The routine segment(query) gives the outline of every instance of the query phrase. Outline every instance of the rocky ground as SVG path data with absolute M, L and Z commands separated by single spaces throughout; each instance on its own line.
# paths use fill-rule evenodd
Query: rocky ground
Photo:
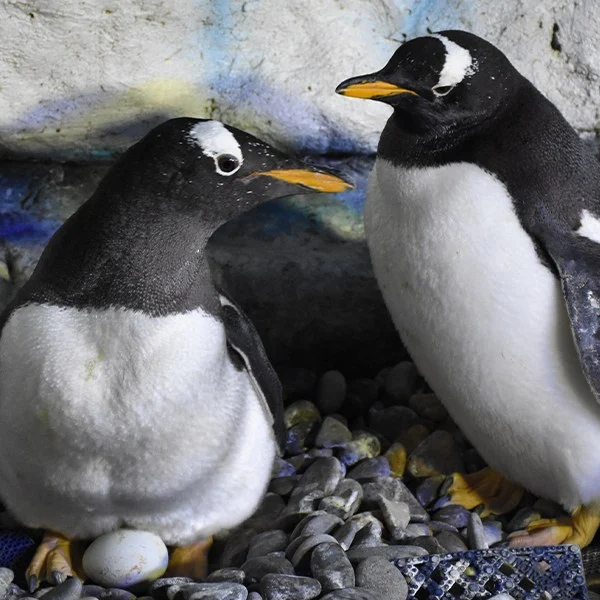
M 283 456 L 276 461 L 268 491 L 254 516 L 237 529 L 216 537 L 211 556 L 211 574 L 202 582 L 185 579 L 160 579 L 136 594 L 160 600 L 299 600 L 406 600 L 410 591 L 405 574 L 398 567 L 404 559 L 471 549 L 502 548 L 509 533 L 523 528 L 531 519 L 561 515 L 559 506 L 526 494 L 518 508 L 507 516 L 481 519 L 478 508 L 471 511 L 450 503 L 446 493 L 451 472 L 473 472 L 486 465 L 457 428 L 435 395 L 430 392 L 411 362 L 402 362 L 381 371 L 375 378 L 348 380 L 338 371 L 327 371 L 318 381 L 312 370 L 288 369 L 280 373 L 286 393 L 287 444 Z M 76 600 L 81 597 L 123 600 L 133 600 L 135 593 L 68 581 L 57 587 L 39 590 L 34 597 L 46 596 L 48 600 Z M 0 599 L 15 600 L 28 595 L 11 582 L 11 570 L 0 570 Z M 487 587 L 484 595 L 466 593 L 447 597 L 493 597 L 493 588 Z M 514 597 L 525 597 L 519 588 Z M 415 595 L 422 600 L 431 596 Z

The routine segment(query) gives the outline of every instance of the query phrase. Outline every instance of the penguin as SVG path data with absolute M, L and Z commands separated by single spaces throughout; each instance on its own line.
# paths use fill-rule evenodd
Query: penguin
M 485 511 L 500 513 L 516 507 L 523 489 L 561 504 L 571 518 L 537 520 L 510 539 L 513 546 L 573 543 L 585 546 L 592 540 L 600 520 L 600 164 L 554 105 L 521 75 L 498 48 L 469 32 L 448 30 L 412 39 L 401 45 L 381 71 L 344 80 L 335 91 L 344 96 L 371 99 L 385 103 L 393 109 L 379 140 L 376 161 L 369 181 L 365 213 L 365 234 L 377 282 L 401 338 L 423 376 L 491 469 L 453 480 L 449 498 L 471 508 L 485 500 Z
M 179 118 L 164 122 L 127 150 L 106 174 L 91 197 L 56 231 L 45 249 L 34 272 L 0 317 L 0 500 L 21 525 L 47 531 L 26 575 L 33 590 L 47 570 L 55 583 L 75 573 L 68 555 L 75 540 L 90 539 L 121 527 L 151 531 L 172 547 L 170 573 L 201 576 L 211 535 L 236 526 L 254 512 L 265 491 L 277 449 L 285 439 L 281 386 L 254 326 L 232 297 L 213 283 L 205 248 L 213 232 L 222 224 L 264 202 L 287 195 L 311 192 L 341 192 L 351 187 L 343 180 L 291 158 L 247 133 L 214 120 Z

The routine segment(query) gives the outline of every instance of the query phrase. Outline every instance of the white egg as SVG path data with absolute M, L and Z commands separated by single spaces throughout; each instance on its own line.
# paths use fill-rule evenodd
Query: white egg
M 95 583 L 107 587 L 127 588 L 143 582 L 151 581 L 163 575 L 168 565 L 168 552 L 167 548 L 161 539 L 153 533 L 135 530 L 122 529 L 104 534 L 92 542 L 83 555 L 82 564 L 86 575 Z

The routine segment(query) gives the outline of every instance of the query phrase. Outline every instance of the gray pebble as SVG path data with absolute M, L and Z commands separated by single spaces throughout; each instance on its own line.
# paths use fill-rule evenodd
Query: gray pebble
M 189 577 L 168 577 L 157 579 L 151 583 L 148 589 L 148 593 L 156 600 L 168 600 L 168 593 L 171 588 L 178 590 L 184 585 L 189 583 L 193 583 L 193 579 Z M 91 589 L 101 586 L 89 586 L 87 585 L 82 588 L 85 590 L 90 589 L 90 593 L 86 591 L 86 595 L 100 597 Z M 99 588 L 102 590 L 105 588 Z
M 295 528 L 290 538 L 294 539 L 300 535 L 314 535 L 324 533 L 329 533 L 337 527 L 341 526 L 344 523 L 342 519 L 330 513 L 321 510 L 304 518 Z
M 246 573 L 246 583 L 259 582 L 266 575 L 271 573 L 284 574 L 294 574 L 294 568 L 291 562 L 286 557 L 270 554 L 272 555 L 263 556 L 252 558 L 243 563 L 241 569 Z
M 370 406 L 377 401 L 379 393 L 379 386 L 373 379 L 365 378 L 358 378 L 360 379 L 351 380 L 348 384 L 348 388 L 347 392 L 356 396 L 362 400 L 364 406 Z
M 248 596 L 247 599 L 248 600 L 263 600 L 262 597 L 259 593 L 255 591 L 251 591 Z
M 98 598 L 95 596 L 90 596 L 82 595 L 80 598 L 80 600 L 94 600 Z M 141 598 L 139 600 L 147 599 L 145 600 L 151 600 L 152 597 L 140 597 Z
M 448 412 L 436 395 L 432 393 L 425 394 L 416 394 L 411 397 L 409 401 L 409 406 L 422 418 L 438 423 L 443 422 L 448 416 Z
M 261 582 L 261 593 L 265 600 L 311 600 L 317 597 L 321 592 L 321 585 L 317 580 L 309 577 L 286 575 L 267 575 Z
M 395 441 L 400 434 L 408 429 L 413 425 L 418 422 L 419 418 L 417 414 L 409 408 L 404 406 L 393 406 L 380 409 L 373 407 L 369 410 L 369 425 L 372 430 L 384 436 L 387 440 L 391 442 Z
M 437 476 L 432 476 L 425 479 L 419 484 L 415 491 L 415 496 L 419 502 L 423 507 L 427 507 L 437 499 L 440 488 L 446 477 L 443 475 L 435 475 Z
M 248 590 L 242 585 L 238 583 L 222 582 L 216 583 L 193 583 L 182 586 L 178 594 L 182 600 L 246 600 L 248 595 Z
M 389 545 L 385 546 L 351 548 L 347 551 L 347 558 L 353 563 L 358 563 L 371 556 L 380 556 L 389 560 L 394 560 L 424 556 L 428 554 L 426 550 L 419 546 L 407 545 Z
M 379 522 L 374 520 L 366 525 L 357 532 L 355 536 L 351 548 L 364 547 L 370 547 L 379 546 L 383 544 L 382 538 L 383 528 L 382 524 Z
M 307 570 L 310 563 L 311 554 L 313 549 L 320 544 L 327 542 L 337 543 L 337 540 L 328 534 L 317 534 L 309 537 L 303 540 L 301 544 L 296 549 L 291 559 L 291 563 L 298 571 L 302 572 Z
M 485 538 L 485 540 L 489 547 L 491 547 L 495 544 L 503 540 L 504 536 L 502 529 L 502 523 L 498 521 L 490 520 L 492 519 L 487 519 L 482 521 Z
M 339 446 L 352 440 L 352 434 L 346 425 L 341 422 L 336 418 L 328 415 L 324 420 L 316 436 L 315 445 L 319 448 L 329 449 Z
M 378 457 L 366 459 L 361 461 L 348 472 L 347 477 L 356 480 L 361 483 L 371 480 L 378 477 L 391 475 L 391 469 L 389 463 L 386 458 L 382 456 L 378 456 Z
M 276 518 L 285 507 L 286 503 L 280 495 L 267 492 L 263 498 L 259 506 L 253 515 L 253 518 L 257 517 L 266 516 Z
M 404 502 L 408 504 L 411 516 L 411 521 L 416 522 L 426 522 L 430 520 L 428 513 L 419 503 L 407 487 L 399 478 L 393 477 L 380 477 L 372 481 L 363 485 L 363 503 L 362 507 L 368 509 L 377 508 L 379 499 L 383 497 L 389 500 L 397 502 Z
M 317 458 L 324 457 L 329 457 L 333 456 L 333 448 L 312 448 L 307 451 L 307 455 L 311 457 Z
M 332 370 L 323 374 L 318 383 L 316 395 L 316 402 L 321 413 L 327 415 L 338 412 L 342 407 L 347 391 L 347 384 L 344 375 L 338 371 Z
M 530 507 L 523 507 L 517 511 L 517 512 L 507 525 L 505 529 L 509 532 L 519 531 L 527 528 L 528 525 L 533 521 L 541 518 L 541 513 Z
M 251 539 L 247 555 L 247 559 L 265 555 L 284 550 L 288 544 L 289 538 L 288 534 L 281 530 L 272 530 L 257 534 L 252 540 Z
M 311 443 L 314 439 L 315 429 L 317 425 L 316 423 L 306 422 L 300 422 L 287 430 L 286 444 L 285 449 L 288 454 L 294 455 L 303 452 Z
M 82 596 L 100 598 L 101 594 L 104 592 L 105 588 L 99 585 L 87 584 L 82 586 Z M 192 582 L 191 578 L 185 578 L 187 582 Z M 155 583 L 161 580 L 156 580 L 153 584 Z M 164 597 L 166 599 L 166 589 Z M 179 577 L 175 579 L 180 579 Z
M 241 569 L 233 568 L 225 568 L 216 570 L 209 574 L 206 579 L 207 582 L 231 582 L 236 583 L 243 584 L 246 576 L 245 572 Z
M 434 534 L 443 531 L 448 531 L 454 533 L 458 533 L 459 529 L 456 527 L 446 522 L 433 520 L 428 523 L 430 528 Z
M 228 538 L 221 556 L 220 566 L 221 568 L 230 567 L 239 567 L 245 560 L 253 532 L 241 530 L 235 532 Z
M 382 513 L 382 517 L 392 540 L 399 540 L 403 539 L 403 534 L 410 521 L 410 510 L 407 502 L 396 502 L 388 499 L 382 496 L 378 500 L 378 504 Z
M 288 406 L 285 411 L 284 416 L 285 425 L 288 430 L 302 423 L 313 425 L 321 421 L 321 416 L 316 406 L 312 402 L 305 400 L 299 400 Z
M 295 489 L 286 507 L 281 513 L 280 517 L 284 517 L 296 515 L 302 517 L 312 514 L 315 510 L 317 502 L 325 496 L 325 491 L 317 489 L 303 495 L 298 493 L 297 492 L 298 488 Z M 283 526 L 279 528 L 285 529 Z
M 372 556 L 360 562 L 356 570 L 356 583 L 358 587 L 374 590 L 387 600 L 406 600 L 408 593 L 408 586 L 402 572 L 393 564 L 384 558 L 375 556 Z
M 355 574 L 351 564 L 342 548 L 339 544 L 330 542 L 317 545 L 311 555 L 310 568 L 311 574 L 320 582 L 323 592 L 355 586 Z
M 435 512 L 432 516 L 433 520 L 449 524 L 458 529 L 467 527 L 471 514 L 467 509 L 459 505 L 449 505 Z
M 360 431 L 353 434 L 353 440 L 342 445 L 338 451 L 338 456 L 341 462 L 347 466 L 351 466 L 364 459 L 373 458 L 379 455 L 381 451 L 381 444 L 378 438 L 373 434 L 368 432 Z
M 485 534 L 482 521 L 479 515 L 472 511 L 469 516 L 469 520 L 467 526 L 467 538 L 470 549 L 488 549 L 489 547 L 485 538 Z
M 269 485 L 268 490 L 270 492 L 278 494 L 281 496 L 286 496 L 290 495 L 300 479 L 300 475 L 295 475 L 291 476 L 288 476 L 272 479 Z
M 0 570 L 0 599 L 3 599 L 9 592 L 11 584 L 14 579 L 14 573 L 11 569 L 2 567 Z
M 135 600 L 136 596 L 132 593 L 126 590 L 117 588 L 108 588 L 101 594 L 100 599 L 103 600 Z
M 358 523 L 350 520 L 333 533 L 333 536 L 344 550 L 348 550 L 350 547 L 357 533 L 361 527 Z
M 271 477 L 274 478 L 287 477 L 292 476 L 296 474 L 296 469 L 294 465 L 287 461 L 279 457 L 275 457 L 271 473 Z
M 405 530 L 406 539 L 415 538 L 421 536 L 429 536 L 433 535 L 431 528 L 427 524 L 421 523 L 409 523 Z
M 351 516 L 358 510 L 363 498 L 363 491 L 361 485 L 356 481 L 352 479 L 343 479 L 336 488 L 332 496 L 324 497 L 319 504 L 319 509 L 325 511 L 345 520 Z
M 53 587 L 43 587 L 45 588 L 40 588 L 35 591 L 32 595 L 34 598 L 41 598 L 53 589 Z
M 442 430 L 437 430 L 432 433 L 416 447 L 410 455 L 407 466 L 407 471 L 417 478 L 428 477 L 435 475 L 449 475 L 456 472 L 464 472 L 464 464 L 458 447 L 452 434 Z
M 422 547 L 430 554 L 442 554 L 446 552 L 445 548 L 444 548 L 436 538 L 432 536 L 421 536 L 411 540 L 411 544 Z
M 443 531 L 436 534 L 435 536 L 438 541 L 443 547 L 447 552 L 462 552 L 467 551 L 467 547 L 460 536 L 451 532 Z
M 388 600 L 375 591 L 364 588 L 348 588 L 343 590 L 335 590 L 321 597 L 321 600 Z
M 418 373 L 416 368 L 412 362 L 406 361 L 397 364 L 388 372 L 384 382 L 384 402 L 391 404 L 406 404 L 409 400 L 416 390 L 418 379 Z
M 344 470 L 340 462 L 334 457 L 318 458 L 304 473 L 292 494 L 292 498 L 305 495 L 316 490 L 322 491 L 326 495 L 332 494 L 344 475 Z
M 79 600 L 83 586 L 81 581 L 78 579 L 73 577 L 67 579 L 62 583 L 52 589 L 44 595 L 44 598 L 51 600 Z

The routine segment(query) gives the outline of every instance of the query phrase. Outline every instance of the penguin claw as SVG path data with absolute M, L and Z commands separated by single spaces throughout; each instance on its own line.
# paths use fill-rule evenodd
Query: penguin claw
M 448 503 L 461 505 L 470 510 L 480 506 L 480 516 L 485 517 L 492 514 L 499 515 L 507 513 L 515 509 L 521 502 L 524 492 L 523 488 L 509 481 L 503 476 L 487 467 L 477 472 L 470 474 L 455 473 L 448 478 L 444 484 L 441 491 L 443 497 L 448 498 Z
M 28 585 L 30 593 L 34 593 L 37 589 L 39 584 L 38 578 L 34 575 L 32 575 L 28 577 Z

